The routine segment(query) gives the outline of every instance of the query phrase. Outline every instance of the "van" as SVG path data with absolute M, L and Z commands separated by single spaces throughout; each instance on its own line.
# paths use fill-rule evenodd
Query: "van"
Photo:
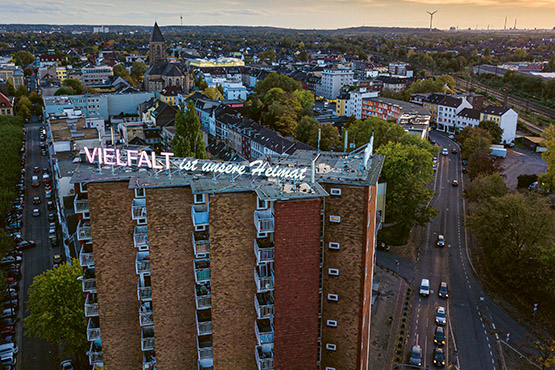
M 423 296 L 428 296 L 430 293 L 430 284 L 428 279 L 422 279 L 420 286 L 420 294 Z

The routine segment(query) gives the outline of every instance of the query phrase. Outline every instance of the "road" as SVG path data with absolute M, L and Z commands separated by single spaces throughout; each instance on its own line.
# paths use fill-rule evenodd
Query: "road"
M 496 342 L 498 338 L 505 339 L 506 333 L 510 333 L 511 344 L 524 342 L 527 331 L 487 295 L 478 280 L 469 258 L 464 220 L 465 204 L 463 200 L 463 189 L 465 180 L 462 176 L 462 167 L 460 154 L 452 154 L 450 149 L 459 148 L 457 144 L 441 134 L 433 132 L 429 135 L 442 148 L 448 148 L 449 156 L 438 155 L 439 165 L 433 185 L 435 193 L 432 204 L 440 213 L 426 226 L 417 265 L 412 268 L 410 262 L 402 260 L 399 273 L 413 283 L 414 291 L 411 318 L 411 331 L 408 343 L 408 348 L 418 343 L 424 351 L 424 366 L 434 367 L 432 360 L 434 345 L 433 340 L 435 328 L 435 311 L 438 306 L 443 306 L 447 309 L 448 323 L 446 333 L 449 339 L 446 348 L 448 364 L 456 364 L 458 369 L 501 369 L 496 351 Z M 394 263 L 395 256 L 380 252 L 377 257 L 377 263 L 395 270 Z M 418 294 L 420 282 L 424 278 L 429 279 L 432 292 L 429 297 L 423 297 Z M 449 284 L 449 299 L 438 298 L 437 291 L 441 281 Z M 435 247 L 437 234 L 444 234 L 447 245 L 443 248 Z M 450 184 L 453 179 L 459 180 L 460 186 L 454 187 Z M 456 348 L 458 355 L 454 356 Z
M 42 178 L 42 169 L 49 166 L 47 156 L 40 156 L 39 139 L 39 133 L 40 125 L 37 118 L 33 116 L 31 124 L 26 125 L 26 191 L 23 233 L 24 238 L 28 240 L 34 240 L 37 244 L 36 248 L 25 250 L 23 258 L 20 300 L 24 318 L 28 315 L 27 309 L 28 291 L 34 277 L 51 268 L 53 252 L 49 242 L 48 233 L 48 214 Z M 20 350 L 18 354 L 18 368 L 28 370 L 53 370 L 58 369 L 56 356 L 48 344 L 35 338 L 30 339 L 22 335 L 21 321 L 17 331 Z M 41 187 L 31 187 L 32 168 L 37 165 L 41 170 L 39 174 L 41 181 Z M 33 196 L 41 196 L 41 205 L 32 205 Z M 40 217 L 32 217 L 32 208 L 39 208 L 41 213 Z

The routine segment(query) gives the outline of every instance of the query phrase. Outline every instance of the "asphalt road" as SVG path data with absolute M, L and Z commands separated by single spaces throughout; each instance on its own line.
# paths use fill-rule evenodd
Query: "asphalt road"
M 465 203 L 462 194 L 464 183 L 460 154 L 451 154 L 451 148 L 459 149 L 457 144 L 438 132 L 433 132 L 429 135 L 442 148 L 448 148 L 449 156 L 437 155 L 439 164 L 433 186 L 435 193 L 432 204 L 440 213 L 426 226 L 417 266 L 411 266 L 410 262 L 401 260 L 398 272 L 413 283 L 415 293 L 413 300 L 411 319 L 411 331 L 408 343 L 408 348 L 418 343 L 424 351 L 423 365 L 433 368 L 432 358 L 434 349 L 435 313 L 437 307 L 442 306 L 447 309 L 448 323 L 445 331 L 449 341 L 445 349 L 449 366 L 453 364 L 460 369 L 501 369 L 498 359 L 496 341 L 505 339 L 507 333 L 510 333 L 510 344 L 522 344 L 527 331 L 487 295 L 478 281 L 467 250 L 467 236 L 464 226 Z M 378 253 L 377 262 L 395 271 L 394 256 L 384 253 Z M 418 294 L 420 283 L 423 278 L 429 279 L 432 292 L 429 297 L 423 297 Z M 439 298 L 437 292 L 441 281 L 449 284 L 449 299 Z M 436 247 L 437 234 L 444 234 L 447 245 L 443 248 Z M 460 186 L 454 187 L 450 184 L 453 179 L 459 180 Z M 456 348 L 457 356 L 453 356 Z
M 38 245 L 34 248 L 25 250 L 23 258 L 22 275 L 20 297 L 20 305 L 23 309 L 23 317 L 28 316 L 27 307 L 28 291 L 34 277 L 51 268 L 53 252 L 48 237 L 48 214 L 42 176 L 42 169 L 49 166 L 48 157 L 40 155 L 39 124 L 37 118 L 33 116 L 31 124 L 26 125 L 26 196 L 25 203 L 23 235 L 26 240 L 34 240 Z M 49 344 L 34 338 L 29 338 L 22 335 L 21 321 L 17 331 L 20 350 L 18 356 L 18 369 L 33 370 L 53 370 L 58 369 L 56 356 Z M 39 177 L 42 184 L 38 187 L 31 187 L 32 167 L 39 166 L 40 170 Z M 32 205 L 33 196 L 41 196 L 41 205 Z M 32 216 L 32 208 L 39 208 L 41 214 L 38 218 Z

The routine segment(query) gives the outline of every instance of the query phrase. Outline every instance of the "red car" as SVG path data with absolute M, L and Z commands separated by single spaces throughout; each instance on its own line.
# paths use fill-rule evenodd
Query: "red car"
M 459 151 L 455 148 L 453 148 L 451 152 L 453 153 L 451 154 L 457 154 L 458 152 Z

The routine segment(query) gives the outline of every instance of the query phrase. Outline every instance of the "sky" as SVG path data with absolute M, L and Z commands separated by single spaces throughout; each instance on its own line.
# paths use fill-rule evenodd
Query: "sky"
M 140 25 L 151 25 L 156 21 L 162 26 L 180 24 L 180 16 L 183 16 L 183 25 L 226 25 L 271 26 L 302 29 L 330 29 L 362 26 L 429 27 L 430 18 L 426 11 L 438 11 L 434 18 L 434 27 L 446 30 L 450 27 L 487 29 L 488 27 L 502 30 L 507 16 L 507 28 L 513 27 L 517 18 L 517 28 L 555 28 L 555 0 L 204 0 L 111 0 L 2 0 L 3 5 L 0 14 L 0 24 L 29 23 L 39 24 Z

